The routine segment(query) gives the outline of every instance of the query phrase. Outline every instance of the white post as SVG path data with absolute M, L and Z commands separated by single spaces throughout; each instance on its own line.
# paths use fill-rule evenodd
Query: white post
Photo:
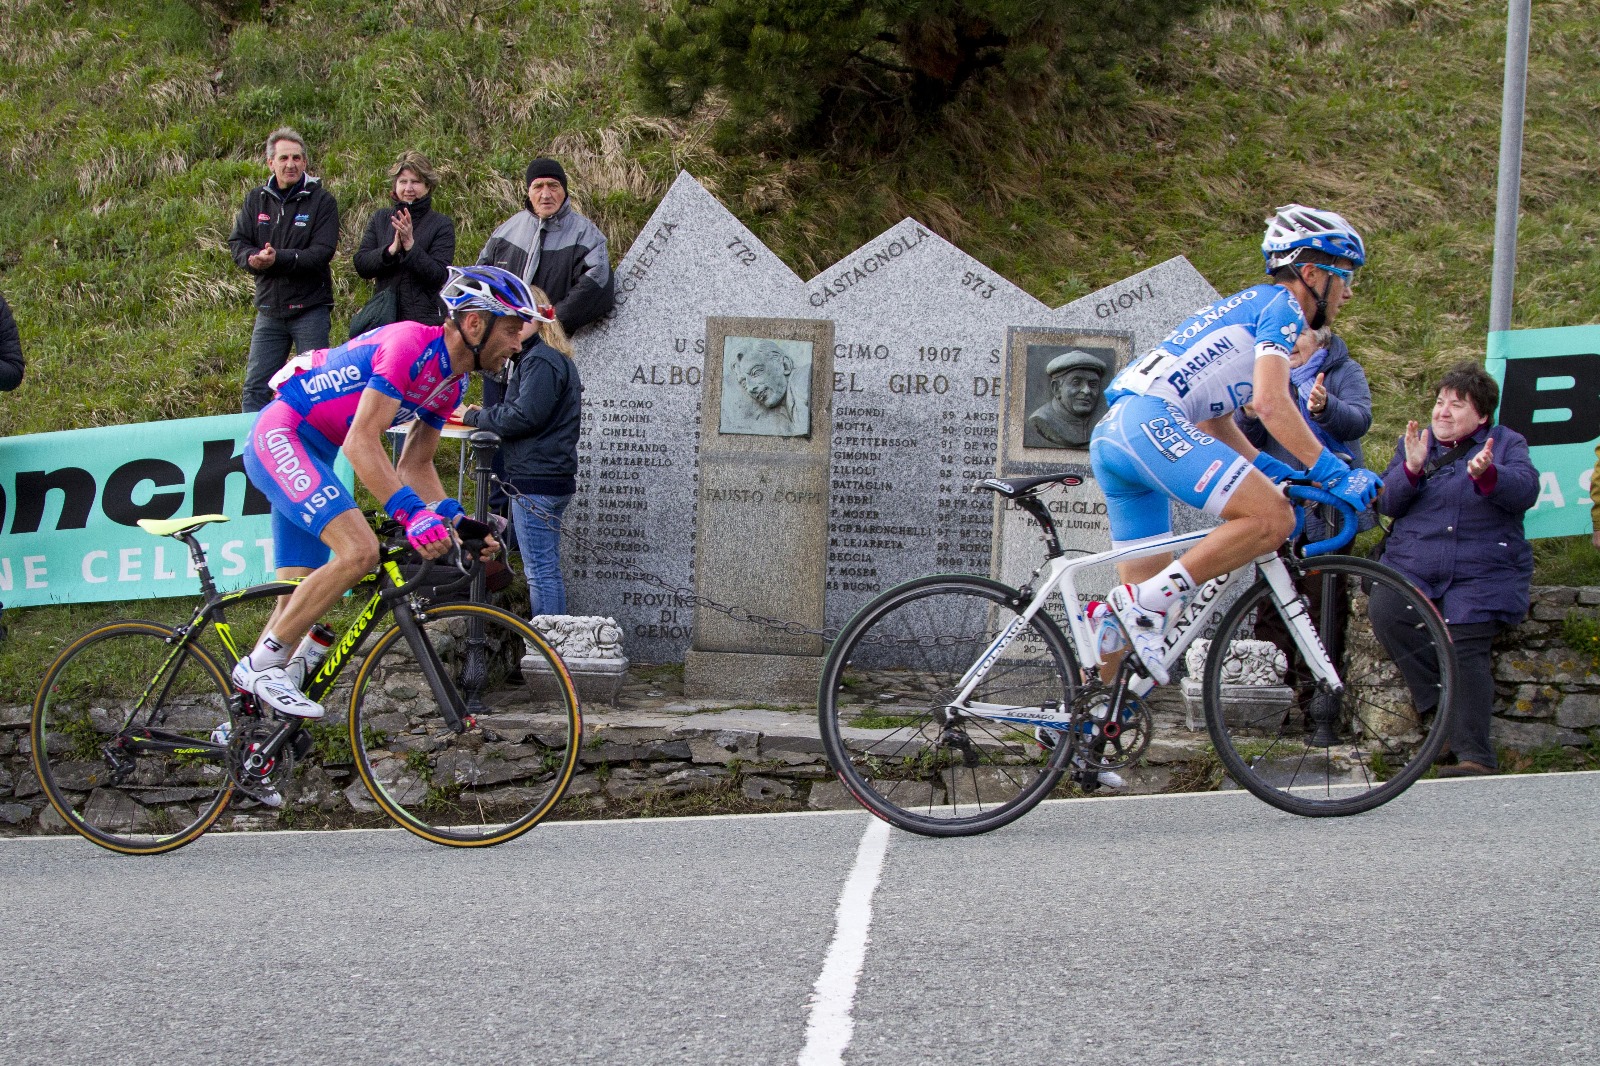
M 1531 0 L 1509 0 L 1497 201 L 1490 310 L 1488 328 L 1491 333 L 1505 331 L 1511 328 L 1520 190 L 1520 164 L 1523 140 Z

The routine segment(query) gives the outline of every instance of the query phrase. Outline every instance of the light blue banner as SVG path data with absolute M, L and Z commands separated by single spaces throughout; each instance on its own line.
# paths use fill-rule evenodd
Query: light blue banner
M 220 513 L 232 521 L 207 526 L 197 535 L 207 549 L 212 574 L 224 591 L 270 579 L 274 566 L 267 500 L 248 483 L 242 464 L 243 447 L 255 415 L 241 414 L 0 438 L 0 596 L 6 607 L 195 595 L 199 587 L 185 547 L 175 539 L 154 537 L 136 526 L 137 519 Z M 341 457 L 339 472 L 348 486 L 353 479 Z
M 1540 495 L 1534 508 L 1526 516 L 1525 527 L 1528 538 L 1582 535 L 1591 534 L 1590 476 L 1596 461 L 1595 445 L 1600 439 L 1600 325 L 1497 332 L 1489 334 L 1486 368 L 1502 387 L 1499 421 L 1528 438 L 1532 461 L 1540 473 Z

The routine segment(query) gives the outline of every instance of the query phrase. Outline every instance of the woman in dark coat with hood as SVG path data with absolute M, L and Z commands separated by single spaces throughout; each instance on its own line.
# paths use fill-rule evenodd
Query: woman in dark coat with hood
M 395 288 L 399 320 L 435 325 L 443 323 L 444 309 L 438 298 L 455 253 L 456 237 L 453 220 L 432 208 L 431 197 L 439 177 L 423 154 L 407 149 L 390 169 L 392 206 L 376 211 L 370 219 L 353 262 L 359 276 L 374 280 L 374 293 Z

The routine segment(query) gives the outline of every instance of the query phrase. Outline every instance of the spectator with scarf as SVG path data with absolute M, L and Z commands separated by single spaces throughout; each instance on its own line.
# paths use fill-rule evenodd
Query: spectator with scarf
M 1291 359 L 1291 388 L 1310 428 L 1328 449 L 1353 466 L 1365 466 L 1362 439 L 1372 424 L 1372 405 L 1370 388 L 1363 368 L 1351 357 L 1347 344 L 1326 326 L 1319 330 L 1305 332 Z M 1235 413 L 1235 420 L 1251 443 L 1273 457 L 1298 467 L 1294 457 L 1269 435 L 1261 421 L 1254 417 L 1253 405 L 1246 405 Z M 1308 516 L 1306 538 L 1313 541 L 1325 536 L 1325 523 L 1314 513 Z M 1358 528 L 1365 531 L 1375 525 L 1375 516 L 1369 511 L 1362 514 Z

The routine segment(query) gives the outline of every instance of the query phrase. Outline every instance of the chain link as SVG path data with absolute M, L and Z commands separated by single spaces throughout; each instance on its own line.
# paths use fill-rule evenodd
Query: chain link
M 690 605 L 708 608 L 723 614 L 734 620 L 790 635 L 817 636 L 830 643 L 836 640 L 840 631 L 836 629 L 813 629 L 795 621 L 753 614 L 747 608 L 723 604 L 672 583 L 598 547 L 569 527 L 559 531 L 597 560 L 625 571 L 634 579 L 673 594 Z M 525 496 L 497 475 L 491 475 L 491 479 L 510 499 L 521 499 Z M 530 514 L 552 528 L 556 528 L 548 515 L 530 501 L 526 506 Z

